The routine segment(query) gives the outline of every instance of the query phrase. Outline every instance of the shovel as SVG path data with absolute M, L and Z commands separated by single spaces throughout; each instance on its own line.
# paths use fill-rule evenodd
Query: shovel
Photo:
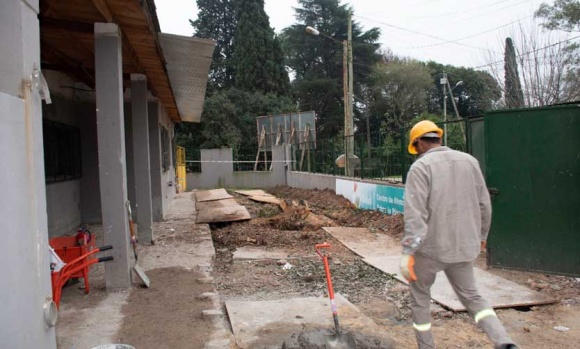
M 126 205 L 128 214 L 130 232 L 131 238 L 131 242 L 134 254 L 135 260 L 135 264 L 133 267 L 133 269 L 148 289 L 150 286 L 150 280 L 145 273 L 141 267 L 137 264 L 138 260 L 137 245 L 137 240 L 134 223 L 132 217 L 132 213 L 130 203 L 129 201 L 126 201 Z
M 315 247 L 317 254 L 323 259 L 328 288 L 330 301 L 333 317 L 335 328 L 335 332 L 328 335 L 327 339 L 328 343 L 331 348 L 343 348 L 345 349 L 356 348 L 356 344 L 351 336 L 349 336 L 345 333 L 341 333 L 339 326 L 337 306 L 335 301 L 333 288 L 328 261 L 328 255 L 320 251 L 324 249 L 330 249 L 330 244 L 326 243 L 320 244 L 316 244 Z

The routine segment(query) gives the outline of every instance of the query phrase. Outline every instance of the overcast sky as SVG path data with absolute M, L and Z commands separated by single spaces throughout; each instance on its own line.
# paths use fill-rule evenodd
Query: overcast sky
M 491 50 L 496 53 L 499 60 L 503 59 L 503 41 L 520 21 L 528 25 L 541 2 L 553 3 L 553 0 L 384 0 L 352 0 L 341 2 L 353 4 L 354 10 L 354 20 L 360 23 L 365 28 L 377 27 L 381 29 L 380 42 L 384 48 L 390 48 L 395 54 L 414 58 L 425 61 L 430 60 L 458 66 L 475 67 L 489 63 L 486 54 Z M 155 0 L 161 28 L 163 32 L 190 36 L 194 33 L 188 20 L 197 18 L 196 0 Z M 295 22 L 293 7 L 298 5 L 297 0 L 265 0 L 265 9 L 270 18 L 270 25 L 278 32 Z

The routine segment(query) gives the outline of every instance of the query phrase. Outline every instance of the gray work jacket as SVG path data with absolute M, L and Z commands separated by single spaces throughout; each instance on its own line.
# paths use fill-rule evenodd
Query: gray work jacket
M 489 194 L 477 160 L 469 154 L 453 150 L 447 147 L 442 146 L 431 149 L 419 157 L 410 168 L 406 182 L 404 211 L 405 233 L 404 241 L 412 238 L 419 243 L 410 246 L 403 243 L 403 253 L 412 254 L 416 253 L 446 263 L 454 263 L 474 260 L 480 252 L 481 241 L 487 239 L 491 221 L 491 206 Z

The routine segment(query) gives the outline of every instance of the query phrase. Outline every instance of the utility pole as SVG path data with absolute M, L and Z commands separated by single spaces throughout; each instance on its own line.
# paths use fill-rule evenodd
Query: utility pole
M 348 131 L 347 163 L 349 163 L 348 170 L 348 175 L 352 177 L 354 174 L 354 169 L 349 162 L 353 160 L 354 156 L 354 131 L 353 112 L 354 108 L 353 83 L 353 64 L 352 41 L 352 7 L 348 12 L 348 80 L 349 84 L 348 89 L 349 96 L 348 101 L 349 109 L 348 118 L 348 122 L 346 126 Z
M 343 47 L 343 87 L 344 121 L 344 129 L 345 167 L 345 175 L 348 177 L 350 165 L 349 167 L 348 146 L 348 141 L 349 131 L 347 125 L 349 125 L 349 106 L 348 99 L 349 101 L 348 78 L 348 67 L 347 69 L 348 61 L 348 44 L 347 40 L 342 41 Z
M 447 146 L 447 115 L 446 110 L 447 106 L 446 101 L 447 96 L 446 94 L 445 87 L 447 83 L 447 75 L 444 71 L 443 76 L 444 77 L 440 79 L 440 84 L 442 85 L 443 99 L 443 103 L 444 123 L 444 145 Z

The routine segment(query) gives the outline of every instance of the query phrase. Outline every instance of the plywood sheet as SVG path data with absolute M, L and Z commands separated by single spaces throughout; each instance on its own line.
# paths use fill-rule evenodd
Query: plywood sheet
M 295 334 L 303 333 L 309 329 L 325 329 L 329 330 L 334 328 L 332 314 L 328 298 L 307 297 L 309 298 L 302 298 L 266 301 L 242 301 L 230 300 L 225 302 L 228 314 L 237 345 L 241 348 L 280 348 L 283 341 Z M 389 340 L 380 328 L 346 299 L 337 293 L 335 297 L 338 308 L 341 328 L 354 333 L 369 333 L 382 335 L 386 344 Z M 390 348 L 391 345 L 381 345 L 381 348 Z
M 242 195 L 249 196 L 268 196 L 272 197 L 274 196 L 262 190 L 236 190 L 235 193 L 238 193 Z
M 252 219 L 251 218 L 250 214 L 244 206 L 230 206 L 218 208 L 199 211 L 197 216 L 196 223 L 207 223 L 228 222 L 246 220 Z
M 264 203 L 268 203 L 278 205 L 280 204 L 280 199 L 277 198 L 272 196 L 252 196 L 248 198 L 254 201 Z
M 287 251 L 283 249 L 266 249 L 262 247 L 245 246 L 236 249 L 233 253 L 233 260 L 253 260 L 276 259 L 285 259 L 310 258 L 316 258 L 319 256 L 314 252 L 309 255 L 289 255 Z
M 400 246 L 398 241 L 384 234 L 373 234 L 365 228 L 325 228 L 326 231 L 354 252 L 363 257 L 363 261 L 388 274 L 392 274 L 402 282 L 407 283 L 405 279 L 399 275 Z M 480 294 L 490 302 L 494 308 L 502 308 L 554 303 L 554 299 L 513 282 L 492 274 L 479 268 L 475 268 L 474 272 Z M 438 303 L 454 311 L 464 311 L 465 309 L 457 297 L 444 273 L 440 271 L 431 290 L 432 299 Z
M 224 207 L 235 206 L 239 206 L 239 204 L 232 198 L 228 199 L 226 199 L 210 201 L 206 201 L 196 202 L 196 209 L 199 211 Z
M 355 253 L 364 258 L 372 256 L 399 255 L 401 248 L 399 243 L 394 239 L 384 234 L 373 234 L 366 228 L 336 227 L 324 227 L 323 229 Z
M 196 202 L 210 201 L 226 199 L 234 197 L 229 194 L 228 194 L 226 190 L 222 188 L 219 189 L 205 190 L 195 192 Z

